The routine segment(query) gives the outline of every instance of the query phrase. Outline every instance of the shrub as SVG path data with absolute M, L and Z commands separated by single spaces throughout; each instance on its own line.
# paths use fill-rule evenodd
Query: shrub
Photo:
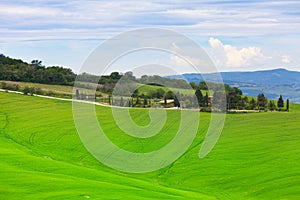
M 211 107 L 204 107 L 200 109 L 200 112 L 211 112 L 211 110 L 212 112 Z
M 26 86 L 23 90 L 23 94 L 26 95 L 28 95 L 30 92 L 30 88 Z

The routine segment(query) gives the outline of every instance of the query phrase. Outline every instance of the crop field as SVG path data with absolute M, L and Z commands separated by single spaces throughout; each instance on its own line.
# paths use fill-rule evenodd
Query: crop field
M 198 153 L 209 125 L 210 113 L 200 113 L 200 126 L 196 137 L 188 151 L 171 165 L 155 172 L 140 174 L 123 173 L 105 166 L 95 159 L 85 148 L 81 142 L 76 130 L 73 119 L 71 102 L 0 92 L 0 199 L 300 199 L 300 105 L 291 104 L 289 113 L 283 112 L 275 112 L 240 114 L 228 114 L 222 134 L 214 149 L 205 158 L 199 159 Z M 180 119 L 180 110 L 167 110 L 167 121 L 162 130 L 154 137 L 143 139 L 132 138 L 121 131 L 114 121 L 110 107 L 96 106 L 97 116 L 105 133 L 117 145 L 129 151 L 138 152 L 149 152 L 160 148 L 169 142 L 177 131 Z M 149 122 L 148 109 L 137 109 L 131 108 L 130 113 L 135 122 L 141 126 L 146 126 Z

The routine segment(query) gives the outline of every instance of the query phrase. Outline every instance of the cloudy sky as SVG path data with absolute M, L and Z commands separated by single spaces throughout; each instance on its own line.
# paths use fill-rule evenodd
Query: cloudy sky
M 187 1 L 181 0 L 164 1 L 160 0 L 152 0 L 145 2 L 137 0 L 128 1 L 116 0 L 109 1 L 95 0 L 42 0 L 38 1 L 28 0 L 0 0 L 0 52 L 11 57 L 20 58 L 29 62 L 33 59 L 42 60 L 45 65 L 60 65 L 70 67 L 77 72 L 90 53 L 104 41 L 113 37 L 125 31 L 148 27 L 157 27 L 170 29 L 181 33 L 195 41 L 209 54 L 220 71 L 243 71 L 282 68 L 300 71 L 300 1 L 294 0 L 255 0 L 251 1 L 233 0 L 191 0 Z M 187 72 L 183 66 L 182 72 Z

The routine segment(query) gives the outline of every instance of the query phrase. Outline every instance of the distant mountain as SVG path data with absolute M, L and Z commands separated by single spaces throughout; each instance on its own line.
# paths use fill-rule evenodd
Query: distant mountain
M 249 72 L 222 72 L 220 73 L 223 79 L 224 83 L 228 84 L 231 86 L 236 86 L 242 89 L 245 95 L 256 96 L 260 93 L 264 93 L 268 98 L 273 99 L 277 99 L 280 94 L 294 102 L 300 103 L 300 72 L 293 71 L 289 71 L 285 69 L 275 69 L 273 70 L 269 70 Z M 171 76 L 168 76 L 168 78 L 184 78 L 186 81 L 198 83 L 204 80 L 209 81 L 216 82 L 216 73 L 209 74 L 187 74 Z

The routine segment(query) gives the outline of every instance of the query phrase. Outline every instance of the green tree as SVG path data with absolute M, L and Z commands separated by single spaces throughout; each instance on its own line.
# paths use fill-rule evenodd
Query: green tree
M 251 110 L 254 110 L 256 107 L 256 103 L 254 98 L 252 98 L 250 104 Z
M 204 106 L 207 107 L 208 107 L 209 101 L 208 91 L 207 93 L 206 91 L 206 95 L 204 97 Z
M 198 105 L 201 107 L 205 106 L 204 105 L 204 98 L 202 93 L 200 89 L 197 89 L 195 92 L 195 96 L 197 97 Z
M 159 99 L 163 98 L 165 93 L 165 92 L 162 88 L 158 88 L 156 91 L 156 97 Z
M 238 88 L 237 87 L 233 87 L 233 88 L 229 90 L 233 91 L 235 94 L 239 95 L 243 95 L 242 90 L 241 90 Z
M 264 95 L 263 93 L 262 93 L 258 95 L 257 99 L 257 103 L 260 109 L 263 109 L 267 107 L 267 99 Z
M 38 67 L 42 66 L 42 61 L 36 60 L 32 60 L 31 63 L 32 66 Z
M 178 96 L 180 99 L 180 95 L 178 92 L 174 97 L 174 107 L 180 107 L 180 103 L 178 99 Z
M 287 99 L 286 106 L 286 111 L 290 112 L 289 111 L 289 99 Z
M 199 86 L 194 82 L 190 82 L 190 85 L 194 90 L 199 88 Z
M 28 95 L 30 92 L 30 88 L 26 86 L 23 91 L 23 93 L 24 95 Z
M 199 85 L 198 89 L 203 90 L 208 90 L 208 86 L 207 86 L 206 82 L 202 81 L 199 83 Z
M 131 96 L 132 97 L 138 97 L 139 93 L 138 89 L 136 89 Z
M 118 80 L 121 79 L 122 75 L 120 74 L 118 73 L 120 72 L 113 72 L 110 74 L 110 78 L 114 80 Z
M 239 109 L 243 109 L 242 110 L 246 109 L 246 108 L 248 105 L 249 104 L 248 97 L 244 96 L 246 97 L 241 97 L 239 103 L 238 101 L 238 105 Z
M 214 94 L 212 101 L 212 108 L 215 109 L 217 110 L 215 111 L 225 112 L 226 110 L 226 94 L 222 91 L 215 91 Z
M 131 100 L 129 98 L 127 103 L 128 107 L 131 107 Z
M 108 96 L 108 102 L 110 106 L 111 104 L 111 95 Z
M 243 106 L 243 102 L 242 101 L 241 95 L 234 90 L 230 90 L 226 93 L 227 101 L 227 109 L 237 109 L 240 105 L 241 107 Z
M 124 101 L 123 97 L 121 97 L 120 102 L 120 106 L 123 107 L 124 105 Z
M 143 107 L 147 107 L 148 103 L 147 97 L 145 96 L 144 95 Z
M 131 104 L 130 102 L 131 107 L 135 107 L 134 106 L 133 98 L 131 98 Z
M 76 89 L 76 99 L 79 99 L 80 97 L 79 91 L 80 90 Z
M 134 75 L 133 77 L 133 72 L 129 71 L 130 72 L 126 72 L 123 76 L 123 77 L 125 80 L 129 80 L 136 81 L 136 79 Z
M 284 106 L 284 101 L 282 95 L 280 95 L 280 96 L 277 103 L 278 108 L 283 108 Z
M 275 101 L 270 100 L 268 106 L 269 110 L 272 110 L 270 111 L 276 110 L 276 106 L 274 102 Z
M 164 97 L 167 99 L 174 99 L 174 95 L 175 96 L 173 92 L 171 91 L 169 91 L 165 93 Z
M 140 105 L 140 101 L 139 96 L 137 96 L 135 106 L 138 105 Z

